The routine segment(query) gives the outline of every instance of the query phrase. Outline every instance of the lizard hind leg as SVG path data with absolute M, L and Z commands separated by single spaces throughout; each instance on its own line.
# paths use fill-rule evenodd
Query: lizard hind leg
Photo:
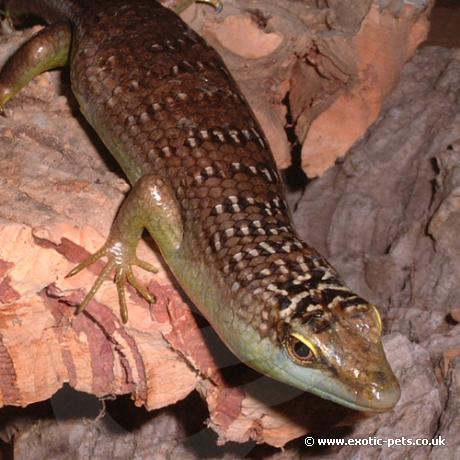
M 59 22 L 50 25 L 39 32 L 23 45 L 7 60 L 0 73 L 0 111 L 3 112 L 3 108 L 7 102 L 11 99 L 36 76 L 47 70 L 64 66 L 68 62 L 71 40 L 71 35 L 70 24 L 63 22 Z
M 216 13 L 220 13 L 223 9 L 223 5 L 222 0 L 180 0 L 177 4 L 173 9 L 173 10 L 176 14 L 180 14 L 184 11 L 190 6 L 194 3 L 205 3 L 210 5 L 213 6 L 216 11 Z
M 115 282 L 117 289 L 121 316 L 123 323 L 127 323 L 128 317 L 125 289 L 127 283 L 131 284 L 146 301 L 153 304 L 155 297 L 135 278 L 132 267 L 136 266 L 156 274 L 157 269 L 148 263 L 138 258 L 136 254 L 136 249 L 144 228 L 148 230 L 164 254 L 169 254 L 178 250 L 181 244 L 183 231 L 181 217 L 178 205 L 173 192 L 167 183 L 161 178 L 152 174 L 148 174 L 139 179 L 123 203 L 113 223 L 108 239 L 99 250 L 75 267 L 66 277 L 73 276 L 102 258 L 106 257 L 108 261 L 78 308 L 77 313 L 82 312 L 87 306 L 98 290 L 114 269 L 115 271 Z

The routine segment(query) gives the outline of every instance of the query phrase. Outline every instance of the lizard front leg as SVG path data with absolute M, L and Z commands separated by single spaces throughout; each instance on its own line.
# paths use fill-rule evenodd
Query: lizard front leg
M 84 310 L 104 281 L 114 269 L 115 271 L 115 281 L 118 293 L 120 308 L 120 313 L 123 323 L 127 323 L 128 317 L 125 290 L 126 282 L 130 283 L 149 303 L 153 303 L 155 299 L 142 284 L 137 281 L 132 270 L 132 266 L 138 266 L 148 271 L 155 273 L 156 269 L 148 263 L 137 258 L 136 249 L 144 229 L 147 229 L 164 253 L 169 254 L 178 250 L 181 244 L 183 233 L 182 221 L 177 201 L 171 189 L 164 179 L 153 174 L 149 174 L 142 177 L 133 187 L 130 193 L 123 203 L 112 226 L 109 237 L 104 245 L 96 252 L 72 270 L 66 277 L 74 275 L 103 257 L 107 257 L 107 263 L 102 271 L 78 308 L 78 313 Z

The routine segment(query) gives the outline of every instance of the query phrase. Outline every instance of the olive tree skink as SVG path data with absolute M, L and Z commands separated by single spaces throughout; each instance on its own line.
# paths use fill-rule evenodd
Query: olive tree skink
M 386 359 L 381 342 L 381 319 L 376 308 L 346 287 L 336 272 L 323 257 L 299 238 L 292 224 L 279 174 L 266 139 L 245 99 L 217 53 L 173 12 L 153 0 L 12 0 L 7 7 L 12 14 L 31 13 L 44 18 L 51 24 L 21 48 L 6 64 L 0 75 L 0 103 L 1 107 L 37 74 L 51 68 L 70 64 L 72 89 L 85 116 L 121 166 L 133 188 L 116 217 L 106 243 L 100 250 L 73 270 L 72 275 L 102 257 L 107 257 L 107 264 L 79 308 L 84 309 L 104 280 L 114 269 L 123 322 L 127 320 L 124 286 L 128 281 L 150 302 L 155 301 L 146 288 L 136 281 L 132 271 L 133 264 L 154 272 L 153 267 L 136 258 L 136 246 L 145 228 L 155 240 L 163 257 L 180 284 L 226 344 L 241 360 L 262 373 L 293 386 L 358 410 L 381 411 L 391 409 L 400 397 L 399 385 Z M 184 0 L 182 7 L 193 2 Z

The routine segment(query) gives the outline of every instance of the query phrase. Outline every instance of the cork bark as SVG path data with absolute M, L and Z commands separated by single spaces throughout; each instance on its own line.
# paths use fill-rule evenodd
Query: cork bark
M 299 150 L 301 167 L 310 178 L 322 174 L 355 143 L 378 118 L 384 101 L 396 85 L 403 65 L 414 53 L 418 45 L 425 40 L 429 27 L 428 17 L 434 2 L 430 0 L 404 1 L 356 0 L 324 1 L 269 0 L 264 2 L 227 1 L 224 15 L 211 16 L 195 6 L 186 13 L 192 24 L 222 55 L 238 81 L 263 127 L 273 149 L 280 167 L 285 168 L 291 164 L 292 145 Z
M 156 276 L 138 271 L 138 277 L 158 299 L 152 306 L 128 288 L 129 323 L 125 326 L 120 321 L 116 288 L 106 281 L 85 313 L 75 316 L 76 307 L 102 268 L 100 263 L 72 278 L 63 278 L 73 266 L 104 243 L 114 216 L 129 187 L 120 170 L 81 115 L 71 93 L 66 72 L 53 71 L 36 78 L 6 107 L 7 118 L 0 118 L 0 406 L 25 406 L 50 398 L 64 385 L 100 397 L 129 394 L 135 405 L 152 410 L 172 405 L 197 389 L 209 408 L 208 425 L 218 433 L 219 442 L 252 440 L 278 446 L 322 426 L 334 426 L 350 422 L 360 416 L 335 405 L 271 381 L 247 368 L 228 352 L 196 309 L 189 303 L 157 255 L 153 242 L 147 239 L 139 245 L 138 255 L 160 268 Z M 290 166 L 292 150 L 301 151 L 303 167 L 309 175 L 321 174 L 359 138 L 378 116 L 384 99 L 397 82 L 402 66 L 426 34 L 430 2 L 354 2 L 351 10 L 342 2 L 271 2 L 240 2 L 228 0 L 223 13 L 217 17 L 209 7 L 197 4 L 183 15 L 222 55 L 245 92 L 271 143 L 279 167 Z M 34 31 L 26 30 L 2 38 L 0 52 L 2 62 Z M 402 346 L 394 340 L 389 348 Z

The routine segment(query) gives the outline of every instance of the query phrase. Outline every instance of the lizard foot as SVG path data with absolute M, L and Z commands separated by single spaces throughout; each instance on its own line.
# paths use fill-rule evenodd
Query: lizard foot
M 181 0 L 173 9 L 173 10 L 176 14 L 180 14 L 185 10 L 191 5 L 194 3 L 203 3 L 211 5 L 215 10 L 217 14 L 221 12 L 223 9 L 223 5 L 222 0 Z
M 77 314 L 85 310 L 88 304 L 94 296 L 104 281 L 108 278 L 111 271 L 115 269 L 115 283 L 117 288 L 122 322 L 126 323 L 128 319 L 128 313 L 126 301 L 125 287 L 127 283 L 134 287 L 145 300 L 150 303 L 154 303 L 156 299 L 136 278 L 133 273 L 132 266 L 137 266 L 145 270 L 156 274 L 158 271 L 154 266 L 140 259 L 131 251 L 127 247 L 123 242 L 116 240 L 115 241 L 109 240 L 96 252 L 71 270 L 66 276 L 66 278 L 73 276 L 105 256 L 108 261 L 91 288 L 78 308 Z

